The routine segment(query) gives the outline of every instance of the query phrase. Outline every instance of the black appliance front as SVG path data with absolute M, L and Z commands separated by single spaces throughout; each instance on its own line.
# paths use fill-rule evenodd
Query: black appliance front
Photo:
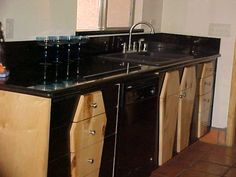
M 126 83 L 123 86 L 123 94 L 121 94 L 121 103 L 120 114 L 118 126 L 117 152 L 116 157 L 116 172 L 115 170 L 116 177 L 146 177 L 150 176 L 152 170 L 153 170 L 157 167 L 158 151 L 158 121 L 157 116 L 158 77 L 153 77 L 155 78 L 143 79 L 132 82 Z

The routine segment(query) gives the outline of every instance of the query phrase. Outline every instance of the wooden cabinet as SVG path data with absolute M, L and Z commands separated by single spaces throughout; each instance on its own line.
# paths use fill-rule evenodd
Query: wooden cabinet
M 96 170 L 98 172 L 97 177 L 99 176 L 99 172 L 101 161 L 103 146 L 104 133 L 106 126 L 107 119 L 106 117 L 104 105 L 103 101 L 102 92 L 100 91 L 87 94 L 81 96 L 78 105 L 73 121 L 70 132 L 70 141 L 71 163 L 71 171 L 72 177 L 83 177 Z M 84 120 L 85 121 L 77 122 L 80 120 Z
M 195 66 L 191 66 L 193 67 L 188 67 L 184 68 L 184 70 L 181 82 L 180 89 L 179 105 L 178 110 L 178 114 L 177 133 L 177 152 L 181 151 L 189 145 L 190 133 L 191 124 L 192 120 L 194 104 L 196 89 L 196 70 Z
M 159 165 L 161 165 L 167 161 L 172 158 L 174 145 L 175 137 L 177 122 L 178 112 L 179 90 L 179 79 L 180 81 L 179 72 L 177 71 L 173 71 L 171 72 L 167 72 L 165 75 L 164 81 L 162 87 L 160 96 L 159 117 Z
M 98 177 L 111 177 L 113 173 L 114 155 L 115 150 L 116 134 L 116 128 L 118 108 L 119 94 L 119 85 L 109 85 L 101 88 L 101 90 L 88 93 L 81 95 L 78 100 L 74 115 L 72 119 L 72 123 L 70 129 L 70 169 L 71 177 L 81 177 L 85 176 Z
M 0 124 L 0 177 L 47 177 L 48 153 L 48 148 L 50 119 L 50 115 L 51 99 L 17 93 L 5 91 L 0 91 L 0 105 L 1 109 Z
M 118 105 L 119 85 L 109 84 L 97 90 L 87 93 L 70 95 L 65 97 L 60 97 L 52 101 L 49 146 L 49 160 L 47 177 L 53 177 L 57 176 L 64 177 L 80 176 L 107 177 L 111 177 L 113 173 L 114 156 L 116 137 L 116 128 Z
M 200 80 L 199 93 L 198 113 L 198 120 L 197 137 L 199 138 L 208 132 L 210 126 L 211 120 L 211 116 L 213 92 L 214 78 L 214 69 L 215 67 L 214 62 L 203 63 L 203 67 Z
M 141 81 L 142 86 L 134 89 L 141 89 L 139 97 L 142 101 L 137 99 L 135 105 L 126 100 L 127 105 L 123 104 L 119 99 L 120 93 L 119 86 L 111 84 L 90 92 L 64 96 L 51 99 L 4 91 L 0 91 L 0 105 L 1 109 L 0 126 L 0 174 L 5 177 L 53 177 L 57 176 L 62 177 L 112 177 L 115 173 L 114 168 L 122 162 L 123 174 L 116 177 L 128 175 L 126 172 L 133 168 L 132 176 L 144 175 L 140 173 L 143 171 L 147 175 L 155 168 L 157 163 L 161 165 L 172 158 L 176 140 L 177 153 L 189 145 L 189 141 L 190 131 L 195 123 L 195 118 L 192 122 L 192 114 L 196 112 L 196 136 L 201 137 L 208 131 L 210 124 L 215 73 L 215 62 L 209 62 L 202 64 L 197 64 L 202 67 L 199 71 L 195 66 L 191 67 L 181 68 L 175 71 L 169 71 L 159 77 L 155 76 L 155 83 L 151 80 L 150 87 Z M 130 119 L 117 120 L 119 109 L 122 104 L 124 113 Z M 138 98 L 136 92 L 132 92 L 132 94 L 127 94 L 127 99 L 131 101 L 130 97 Z M 118 130 L 121 136 L 117 137 L 117 132 L 118 124 L 124 128 Z M 183 74 L 180 84 L 180 74 L 183 70 Z M 162 85 L 159 83 L 164 75 Z M 149 94 L 149 99 L 143 99 Z M 114 164 L 115 161 L 120 163 Z
M 75 152 L 75 149 L 80 149 L 85 147 L 96 143 L 100 141 L 103 141 L 105 133 L 107 119 L 105 113 L 98 115 L 89 119 L 87 119 L 77 123 L 73 123 L 71 128 L 71 132 L 70 136 L 72 137 L 70 139 L 71 145 L 70 144 L 71 152 Z M 80 141 L 75 141 L 78 139 Z
M 80 149 L 78 148 L 77 150 L 76 148 L 74 152 L 71 152 L 71 171 L 72 177 L 82 177 L 86 176 L 95 171 L 97 172 L 96 177 L 99 177 L 99 171 L 101 164 L 101 160 L 103 149 L 103 139 L 101 142 L 94 144 L 85 148 Z
M 98 92 L 89 93 L 85 95 L 81 95 L 80 98 L 73 122 L 75 123 L 76 122 L 90 118 L 97 115 L 105 112 L 104 104 L 103 100 L 102 93 L 101 91 L 96 91 Z

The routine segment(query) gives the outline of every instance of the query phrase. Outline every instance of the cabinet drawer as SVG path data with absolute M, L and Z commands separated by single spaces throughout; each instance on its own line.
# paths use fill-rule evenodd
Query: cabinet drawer
M 199 138 L 206 134 L 208 131 L 210 124 L 210 109 L 206 109 L 208 110 L 204 110 L 203 112 L 199 112 L 198 117 L 199 115 L 198 120 L 198 138 Z
M 214 74 L 214 62 L 210 62 L 203 64 L 203 68 L 201 78 L 204 78 L 210 76 Z
M 79 122 L 79 121 L 87 119 L 97 115 L 105 112 L 104 104 L 103 99 L 102 92 L 100 91 L 96 91 L 98 92 L 93 92 L 88 94 L 82 95 L 81 95 L 77 108 L 73 122 Z
M 210 108 L 212 104 L 212 92 L 210 92 L 204 95 L 201 95 L 199 98 L 199 112 L 202 112 L 206 110 L 210 109 Z
M 103 141 L 99 142 L 101 143 L 94 144 L 86 148 L 81 149 L 75 152 L 76 153 L 71 153 L 71 167 L 72 177 L 83 177 L 95 171 L 100 169 L 101 163 L 102 154 L 103 150 Z M 99 170 L 98 173 L 99 175 Z
M 99 170 L 100 172 L 99 168 L 98 170 L 96 170 L 91 173 L 85 176 L 88 177 L 99 177 L 99 172 L 100 174 Z
M 70 140 L 71 146 L 70 148 L 71 152 L 74 152 L 79 149 L 83 148 L 100 141 L 104 139 L 104 137 L 107 121 L 106 116 L 104 113 L 89 119 L 87 119 L 78 123 L 72 123 L 70 134 L 71 139 Z
M 202 78 L 200 81 L 200 86 L 199 95 L 202 95 L 208 93 L 212 91 L 213 85 L 214 76 L 213 75 L 205 78 Z

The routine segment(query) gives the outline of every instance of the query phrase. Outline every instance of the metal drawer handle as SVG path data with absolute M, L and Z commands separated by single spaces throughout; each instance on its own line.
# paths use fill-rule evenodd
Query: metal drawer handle
M 94 130 L 89 130 L 89 134 L 91 135 L 95 135 L 96 133 L 96 131 Z
M 88 159 L 87 162 L 91 164 L 93 164 L 94 163 L 94 159 Z
M 89 105 L 93 108 L 97 108 L 97 103 L 92 103 Z

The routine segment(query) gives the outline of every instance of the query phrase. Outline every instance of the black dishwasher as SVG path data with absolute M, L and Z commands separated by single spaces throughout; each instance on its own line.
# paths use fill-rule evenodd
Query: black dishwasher
M 158 78 L 154 76 L 153 78 L 137 80 L 132 82 L 125 83 L 123 86 L 123 92 L 121 95 L 121 101 L 120 114 L 118 124 L 117 154 L 116 155 L 116 177 L 146 177 L 150 176 L 151 171 L 157 167 L 158 141 L 158 125 L 157 114 Z

